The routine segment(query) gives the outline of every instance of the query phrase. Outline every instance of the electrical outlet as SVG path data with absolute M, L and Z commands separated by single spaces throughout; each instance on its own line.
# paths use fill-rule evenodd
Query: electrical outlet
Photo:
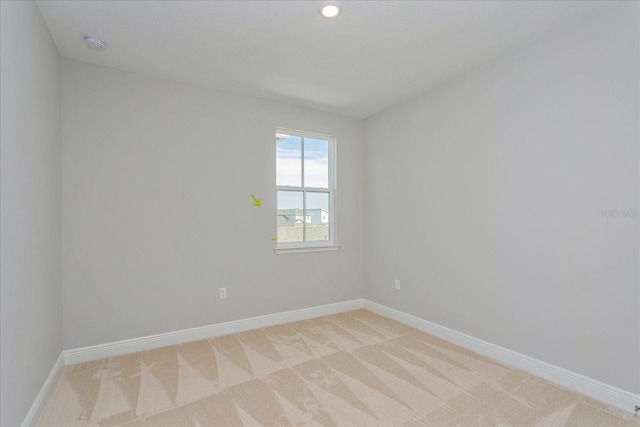
M 227 297 L 227 288 L 220 288 L 219 291 L 219 295 L 220 299 L 226 299 Z
M 400 290 L 400 281 L 399 279 L 395 279 L 394 284 L 394 286 L 395 290 Z

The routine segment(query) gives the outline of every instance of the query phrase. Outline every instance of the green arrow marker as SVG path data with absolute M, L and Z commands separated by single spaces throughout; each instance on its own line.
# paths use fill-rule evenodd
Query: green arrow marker
M 261 205 L 260 199 L 258 199 L 254 196 L 256 195 L 250 194 L 251 198 L 255 201 L 254 202 L 253 206 L 260 207 Z

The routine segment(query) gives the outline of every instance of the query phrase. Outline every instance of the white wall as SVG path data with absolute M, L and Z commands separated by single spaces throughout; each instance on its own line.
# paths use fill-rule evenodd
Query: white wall
M 62 132 L 63 136 L 63 222 L 64 348 L 74 348 L 255 316 L 343 301 L 361 297 L 363 278 L 363 157 L 363 121 L 252 99 L 65 60 L 63 64 Z M 276 237 L 275 150 L 274 133 L 277 126 L 335 135 L 338 143 L 338 167 L 339 239 L 343 247 L 334 252 L 274 255 L 272 237 Z M 222 301 L 217 298 L 219 287 L 228 287 L 228 299 Z M 250 194 L 262 199 L 262 207 L 254 207 Z
M 368 119 L 365 126 L 366 298 L 636 393 L 640 392 L 639 218 L 604 218 L 603 209 L 632 210 L 635 215 L 639 207 L 638 2 L 629 2 L 608 14 L 539 43 L 403 105 Z M 393 291 L 394 278 L 401 279 L 401 291 Z
M 1 49 L 0 68 L 1 81 L 0 156 L 0 218 L 0 249 L 1 313 L 0 346 L 1 374 L 0 387 L 0 425 L 17 425 L 22 422 L 62 349 L 61 324 L 62 291 L 61 282 L 61 206 L 60 81 L 60 59 L 54 44 L 34 2 L 13 2 L 1 1 L 0 6 Z
M 352 299 L 362 296 L 637 393 L 640 389 L 640 346 L 638 218 L 603 218 L 602 209 L 638 210 L 638 144 L 638 3 L 630 3 L 586 25 L 539 44 L 380 115 L 363 122 L 319 112 L 256 100 L 64 60 L 62 76 L 62 207 L 60 201 L 60 58 L 32 2 L 0 2 L 2 18 L 2 262 L 2 371 L 1 424 L 16 424 L 23 418 L 62 347 L 71 348 Z M 275 214 L 273 131 L 280 126 L 337 135 L 339 162 L 340 251 L 274 256 Z M 60 307 L 60 208 L 62 212 L 62 274 L 64 281 L 64 317 Z M 221 302 L 216 295 L 220 286 L 227 286 L 230 298 Z M 263 207 L 253 208 L 250 193 L 262 199 Z M 402 290 L 393 291 L 393 278 L 402 279 Z

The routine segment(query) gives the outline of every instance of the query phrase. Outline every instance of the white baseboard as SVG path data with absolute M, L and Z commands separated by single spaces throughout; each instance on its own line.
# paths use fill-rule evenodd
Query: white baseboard
M 367 309 L 438 337 L 490 358 L 525 371 L 618 408 L 634 413 L 636 405 L 640 405 L 640 395 L 616 387 L 568 370 L 462 333 L 417 317 L 365 299 L 358 299 L 349 301 L 227 322 L 167 333 L 64 351 L 64 365 L 69 365 L 116 356 L 254 329 L 338 313 L 361 308 Z M 28 425 L 27 420 L 37 421 L 38 409 L 45 402 L 48 391 L 58 374 L 62 365 L 59 358 L 23 425 Z
M 636 405 L 640 405 L 640 395 L 616 387 L 568 370 L 462 333 L 437 324 L 368 300 L 364 300 L 364 308 L 435 336 L 490 358 L 525 371 L 623 410 L 634 413 Z
M 270 326 L 334 314 L 364 307 L 364 299 L 353 300 L 314 307 L 237 320 L 149 336 L 68 350 L 64 350 L 64 365 L 71 365 L 106 358 L 193 341 L 255 329 Z
M 33 403 L 22 424 L 22 427 L 26 427 L 35 426 L 43 410 L 55 384 L 64 366 L 64 357 L 62 351 L 53 366 L 41 389 Z

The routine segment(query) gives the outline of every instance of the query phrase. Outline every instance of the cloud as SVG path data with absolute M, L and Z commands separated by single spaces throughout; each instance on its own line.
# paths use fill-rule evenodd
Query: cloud
M 278 157 L 277 162 L 277 185 L 288 186 L 301 186 L 301 163 L 300 158 L 284 158 Z M 305 187 L 328 188 L 328 160 L 326 157 L 317 159 L 306 159 L 305 164 Z

